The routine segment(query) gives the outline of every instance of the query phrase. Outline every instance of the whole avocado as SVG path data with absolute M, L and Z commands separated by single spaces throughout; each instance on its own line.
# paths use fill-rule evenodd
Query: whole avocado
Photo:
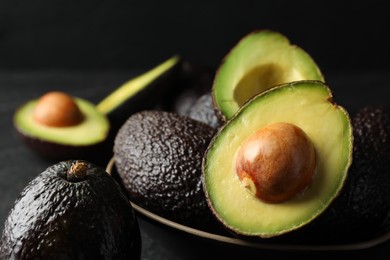
M 348 173 L 348 177 L 340 194 L 325 212 L 305 230 L 304 236 L 314 238 L 319 242 L 330 242 L 335 243 L 358 242 L 365 241 L 376 238 L 390 231 L 390 127 L 390 106 L 386 105 L 368 105 L 361 108 L 352 118 L 353 133 L 354 137 L 353 156 L 353 161 Z
M 349 179 L 346 183 L 345 190 L 340 197 L 340 201 L 343 201 L 344 205 L 338 205 L 336 212 L 340 220 L 340 230 L 343 230 L 346 237 L 351 237 L 362 240 L 378 236 L 390 230 L 390 126 L 390 106 L 380 105 L 372 105 L 361 108 L 352 120 L 354 131 L 354 148 L 353 161 L 349 174 Z
M 199 97 L 190 109 L 189 108 L 188 115 L 189 117 L 194 119 L 205 123 L 217 129 L 223 124 L 218 117 L 213 104 L 211 93 L 206 93 Z
M 136 259 L 140 259 L 141 245 L 141 238 L 138 223 L 130 203 L 120 189 L 118 184 L 102 169 L 86 161 L 71 160 L 57 163 L 46 169 L 27 185 L 16 201 L 5 223 L 0 246 L 0 259 Z
M 128 192 L 130 199 L 140 206 L 158 215 L 183 224 L 204 229 L 213 218 L 211 211 L 208 207 L 202 187 L 201 174 L 201 166 L 203 155 L 215 131 L 212 127 L 203 123 L 175 113 L 154 110 L 156 111 L 144 111 L 134 114 L 126 121 L 117 134 L 114 145 L 114 156 L 119 178 Z

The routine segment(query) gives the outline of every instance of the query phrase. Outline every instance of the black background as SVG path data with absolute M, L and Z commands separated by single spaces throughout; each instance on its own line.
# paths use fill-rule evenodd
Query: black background
M 274 29 L 286 35 L 292 43 L 300 46 L 310 54 L 321 68 L 328 83 L 333 88 L 335 100 L 353 114 L 364 105 L 388 103 L 390 98 L 388 79 L 390 72 L 389 8 L 385 8 L 385 1 L 286 1 L 279 0 L 265 1 L 176 1 L 80 0 L 76 1 L 54 0 L 0 0 L 0 205 L 0 223 L 3 223 L 16 198 L 29 181 L 53 163 L 42 159 L 23 145 L 14 133 L 12 115 L 20 104 L 50 90 L 63 90 L 96 103 L 103 99 L 107 94 L 128 79 L 176 54 L 181 55 L 184 59 L 217 67 L 226 53 L 242 37 L 255 29 Z M 183 256 L 179 254 L 185 241 L 177 245 L 163 235 L 143 228 L 143 245 L 142 259 L 162 260 L 197 259 L 192 250 Z M 346 252 L 342 255 L 356 257 L 360 255 L 378 257 L 389 253 L 389 241 L 380 246 L 364 251 Z M 108 161 L 94 161 L 103 168 Z M 255 252 L 256 259 L 265 252 Z M 321 255 L 316 252 L 313 257 Z
M 251 31 L 257 29 L 273 29 L 285 34 L 293 43 L 302 47 L 316 60 L 324 72 L 367 70 L 382 68 L 389 68 L 389 14 L 384 1 L 308 1 L 259 0 L 235 1 L 168 1 L 90 0 L 69 1 L 61 0 L 0 0 L 0 68 L 28 68 L 103 69 L 113 68 L 118 69 L 145 68 L 155 64 L 174 54 L 179 54 L 188 59 L 214 66 L 218 65 L 222 58 L 239 39 Z

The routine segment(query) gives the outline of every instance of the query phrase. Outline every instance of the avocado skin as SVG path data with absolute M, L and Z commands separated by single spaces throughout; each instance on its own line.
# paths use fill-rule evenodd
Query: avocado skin
M 131 116 L 120 129 L 116 137 L 114 145 L 114 158 L 119 177 L 127 191 L 131 200 L 140 206 L 156 214 L 182 224 L 203 229 L 215 220 L 207 204 L 202 186 L 201 173 L 201 164 L 204 152 L 215 133 L 213 128 L 205 124 L 184 116 L 172 112 L 156 111 L 142 111 Z
M 68 182 L 64 176 L 71 165 L 73 161 L 62 161 L 48 168 L 27 185 L 17 200 L 6 221 L 1 239 L 0 252 L 0 259 L 140 259 L 141 241 L 138 223 L 132 208 L 126 197 L 119 188 L 118 184 L 103 170 L 88 162 L 88 167 L 86 180 L 78 182 Z
M 112 155 L 110 151 L 112 144 L 107 139 L 101 142 L 95 144 L 82 146 L 72 145 L 68 145 L 51 142 L 39 139 L 29 135 L 23 133 L 16 128 L 15 132 L 18 137 L 21 141 L 24 144 L 33 151 L 37 153 L 40 157 L 50 162 L 57 162 L 66 160 L 70 160 L 76 158 L 91 161 L 94 163 L 97 163 L 103 161 L 108 161 Z
M 292 236 L 293 239 L 302 238 L 308 241 L 314 241 L 317 243 L 352 243 L 365 241 L 376 238 L 390 231 L 390 121 L 390 106 L 384 105 L 372 105 L 362 107 L 352 118 L 353 133 L 354 137 L 353 160 L 349 170 L 347 179 L 342 190 L 338 196 L 324 213 L 307 226 Z
M 205 94 L 204 94 L 198 98 L 194 104 L 190 109 L 188 113 L 189 117 L 199 121 L 207 124 L 214 128 L 219 128 L 222 124 L 218 117 L 213 104 L 211 93 L 210 92 Z
M 180 73 L 180 77 L 178 81 L 178 87 L 175 91 L 175 93 L 178 93 L 173 102 L 169 100 L 169 105 L 167 105 L 165 110 L 175 112 L 181 115 L 188 115 L 190 109 L 197 101 L 203 94 L 209 93 L 211 88 L 215 73 L 215 69 L 204 65 L 189 61 L 183 61 L 181 64 Z
M 353 235 L 354 239 L 361 239 L 373 237 L 380 235 L 390 230 L 390 154 L 390 106 L 367 106 L 363 108 L 353 117 L 354 141 L 353 161 L 349 173 L 349 179 L 346 184 L 344 194 L 341 194 L 340 201 L 344 201 L 344 205 L 336 205 L 336 211 L 342 220 L 347 222 L 344 227 L 346 235 L 350 236 Z

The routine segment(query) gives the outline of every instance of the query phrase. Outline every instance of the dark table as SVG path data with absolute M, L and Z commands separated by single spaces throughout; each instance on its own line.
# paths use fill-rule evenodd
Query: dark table
M 87 71 L 53 70 L 6 71 L 2 70 L 0 74 L 0 194 L 0 223 L 3 224 L 15 200 L 27 183 L 53 163 L 38 156 L 22 144 L 15 133 L 13 126 L 12 117 L 15 110 L 24 102 L 51 90 L 63 90 L 70 94 L 84 98 L 97 103 L 113 90 L 125 81 L 142 72 L 142 70 L 124 71 Z M 340 72 L 325 75 L 328 85 L 333 89 L 334 99 L 338 104 L 343 105 L 352 115 L 364 105 L 390 103 L 390 87 L 388 80 L 389 70 L 382 71 Z M 167 247 L 165 243 L 161 243 L 161 238 L 166 235 L 163 231 L 159 233 L 146 232 L 151 228 L 149 223 L 141 220 L 142 242 L 142 259 L 167 259 L 174 260 L 184 258 L 178 245 L 176 252 L 173 247 Z M 355 252 L 340 252 L 340 255 L 376 257 L 390 255 L 390 240 L 372 248 Z M 107 165 L 109 159 L 101 159 L 93 162 L 103 168 Z M 185 259 L 191 259 L 195 255 L 188 254 Z M 260 256 L 262 252 L 257 252 Z

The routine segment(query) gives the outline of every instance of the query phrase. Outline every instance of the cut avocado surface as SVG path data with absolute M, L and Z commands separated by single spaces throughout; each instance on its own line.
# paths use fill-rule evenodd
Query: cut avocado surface
M 172 93 L 175 93 L 175 88 L 177 88 L 182 61 L 179 56 L 173 56 L 159 64 L 153 68 L 143 73 L 136 77 L 125 82 L 117 88 L 101 101 L 97 105 L 97 110 L 106 115 L 110 121 L 113 133 L 116 133 L 129 116 L 137 112 L 148 109 L 153 109 L 159 106 L 167 99 L 172 98 Z
M 213 96 L 215 104 L 221 114 L 220 116 L 226 119 L 231 118 L 238 109 L 250 98 L 274 86 L 285 83 L 301 80 L 315 80 L 324 81 L 324 78 L 318 66 L 308 53 L 298 46 L 290 44 L 289 40 L 282 34 L 269 30 L 259 30 L 251 33 L 241 39 L 225 57 L 217 71 L 213 86 Z
M 104 141 L 106 138 L 110 127 L 108 119 L 102 114 L 96 110 L 95 105 L 81 98 L 75 98 L 75 101 L 84 117 L 82 122 L 73 126 L 61 127 L 52 127 L 41 124 L 35 121 L 33 116 L 38 100 L 33 100 L 28 102 L 19 108 L 15 114 L 14 121 L 16 127 L 21 133 L 33 138 L 39 139 L 45 141 L 52 142 L 60 144 L 76 146 L 78 145 L 82 146 L 91 145 Z
M 319 81 L 297 81 L 275 87 L 249 100 L 226 125 L 225 124 L 210 144 L 203 160 L 203 168 L 204 188 L 210 206 L 219 220 L 227 227 L 236 233 L 250 236 L 273 237 L 297 229 L 310 222 L 325 210 L 342 189 L 351 162 L 352 152 L 352 129 L 349 116 L 343 108 L 333 103 L 330 89 L 323 83 Z M 291 199 L 278 203 L 264 202 L 250 192 L 240 180 L 236 172 L 237 154 L 244 142 L 258 130 L 279 122 L 288 123 L 298 127 L 304 131 L 315 148 L 316 164 L 315 172 L 310 185 Z
M 65 93 L 57 91 L 48 92 L 38 99 L 27 102 L 17 109 L 14 115 L 14 125 L 23 142 L 30 148 L 49 159 L 61 160 L 75 158 L 91 159 L 107 153 L 112 137 L 116 132 L 121 124 L 133 113 L 146 107 L 156 106 L 157 101 L 163 100 L 167 92 L 174 86 L 173 82 L 177 81 L 177 73 L 181 59 L 177 56 L 173 56 L 150 70 L 126 82 L 117 88 L 97 105 L 80 98 L 72 97 Z
M 110 94 L 97 105 L 97 109 L 103 113 L 108 114 L 115 110 L 119 105 L 123 103 L 131 97 L 134 97 L 138 93 L 150 85 L 154 81 L 166 73 L 179 63 L 180 59 L 178 56 L 174 56 L 160 64 L 152 69 L 142 74 L 137 77 L 126 82 Z

